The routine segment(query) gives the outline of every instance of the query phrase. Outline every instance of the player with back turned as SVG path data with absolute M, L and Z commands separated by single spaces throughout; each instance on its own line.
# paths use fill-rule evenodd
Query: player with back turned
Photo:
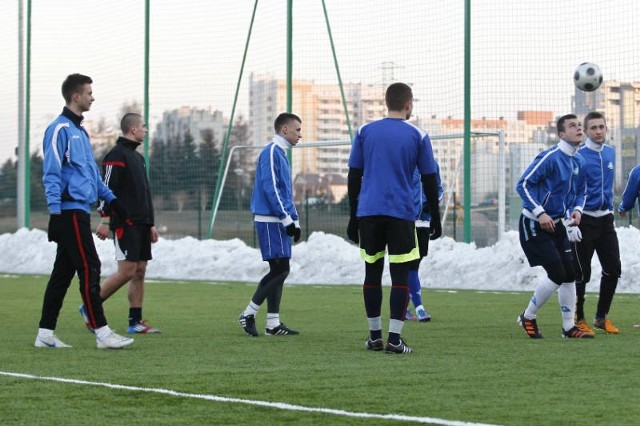
M 403 83 L 394 83 L 387 88 L 385 99 L 388 111 L 387 117 L 361 126 L 354 137 L 349 161 L 348 192 L 351 215 L 347 230 L 348 239 L 360 244 L 361 257 L 365 262 L 365 275 L 363 287 L 364 302 L 369 328 L 369 335 L 365 343 L 366 349 L 397 354 L 406 354 L 413 351 L 401 337 L 409 296 L 409 272 L 411 261 L 419 259 L 419 248 L 416 241 L 413 174 L 417 167 L 420 173 L 432 217 L 430 225 L 432 238 L 438 238 L 442 232 L 438 204 L 436 166 L 429 137 L 425 131 L 408 122 L 413 109 L 413 96 L 411 88 Z M 382 338 L 381 306 L 382 302 L 382 279 L 385 251 L 389 253 L 391 282 L 389 331 L 386 347 Z

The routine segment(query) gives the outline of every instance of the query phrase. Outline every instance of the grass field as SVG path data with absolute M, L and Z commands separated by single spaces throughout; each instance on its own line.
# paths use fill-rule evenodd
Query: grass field
M 302 332 L 301 336 L 249 338 L 236 323 L 237 316 L 254 290 L 254 283 L 150 282 L 147 286 L 145 316 L 164 332 L 159 335 L 137 336 L 134 345 L 121 351 L 97 350 L 76 309 L 80 302 L 76 280 L 71 287 L 59 321 L 57 335 L 74 348 L 55 350 L 33 348 L 46 276 L 6 276 L 0 279 L 0 424 L 142 424 L 146 425 L 185 424 L 248 425 L 256 424 L 327 425 L 364 425 L 422 423 L 450 425 L 475 424 L 523 425 L 640 425 L 638 354 L 640 331 L 631 327 L 639 320 L 640 295 L 618 294 L 610 317 L 622 331 L 620 335 L 598 334 L 594 340 L 568 340 L 560 338 L 560 313 L 555 299 L 545 306 L 538 318 L 545 340 L 529 340 L 514 321 L 526 304 L 530 293 L 425 290 L 424 298 L 435 319 L 430 323 L 406 323 L 403 334 L 416 352 L 402 356 L 366 351 L 363 344 L 367 331 L 359 286 L 286 286 L 282 307 L 283 321 Z M 121 291 L 104 305 L 112 328 L 125 330 L 127 312 L 126 291 Z M 596 296 L 588 295 L 588 312 L 593 312 Z M 79 382 L 42 380 L 38 377 L 71 379 Z M 263 329 L 265 312 L 259 312 L 258 326 Z M 126 388 L 108 387 L 100 384 L 122 385 Z M 16 378 L 5 373 L 30 375 Z M 259 402 L 282 403 L 261 406 Z

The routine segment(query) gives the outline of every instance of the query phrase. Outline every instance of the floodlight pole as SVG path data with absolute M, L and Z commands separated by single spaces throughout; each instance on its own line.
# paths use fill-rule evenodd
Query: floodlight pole
M 148 127 L 150 122 L 149 115 L 149 67 L 150 45 L 150 0 L 145 0 L 145 40 L 144 63 L 144 99 L 143 103 L 144 115 L 144 119 Z M 150 170 L 149 137 L 149 130 L 145 135 L 143 145 L 147 176 L 149 176 Z

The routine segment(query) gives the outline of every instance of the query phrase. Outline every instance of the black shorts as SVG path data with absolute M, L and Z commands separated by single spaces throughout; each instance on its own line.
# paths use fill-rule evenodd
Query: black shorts
M 358 224 L 360 235 L 361 258 L 368 263 L 373 263 L 380 259 L 384 258 L 386 249 L 388 250 L 390 263 L 402 263 L 411 261 L 419 258 L 419 251 L 415 228 L 415 222 L 396 218 L 388 216 L 367 216 L 358 218 Z
M 554 263 L 573 262 L 573 256 L 570 242 L 567 237 L 566 230 L 561 220 L 555 224 L 555 231 L 552 233 L 543 230 L 538 222 L 521 215 L 519 223 L 519 234 L 521 246 L 529 262 L 530 266 L 541 266 L 545 267 Z
M 138 261 L 152 260 L 151 249 L 151 225 L 131 225 L 117 228 L 113 230 L 116 256 L 115 257 L 116 261 L 124 260 L 137 262 Z

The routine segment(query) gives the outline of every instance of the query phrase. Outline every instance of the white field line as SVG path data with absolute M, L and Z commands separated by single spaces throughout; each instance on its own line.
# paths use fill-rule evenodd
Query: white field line
M 168 395 L 178 397 L 199 399 L 218 402 L 236 403 L 257 406 L 279 409 L 283 410 L 329 414 L 348 417 L 378 419 L 420 423 L 433 424 L 447 426 L 494 426 L 489 424 L 454 421 L 444 419 L 425 417 L 409 416 L 397 414 L 379 414 L 348 411 L 317 407 L 308 407 L 284 403 L 222 397 L 214 395 L 188 393 L 159 388 L 147 388 L 99 382 L 95 382 L 57 377 L 50 377 L 0 371 L 0 375 L 17 378 L 68 383 L 82 385 L 96 386 L 127 391 L 146 392 Z

